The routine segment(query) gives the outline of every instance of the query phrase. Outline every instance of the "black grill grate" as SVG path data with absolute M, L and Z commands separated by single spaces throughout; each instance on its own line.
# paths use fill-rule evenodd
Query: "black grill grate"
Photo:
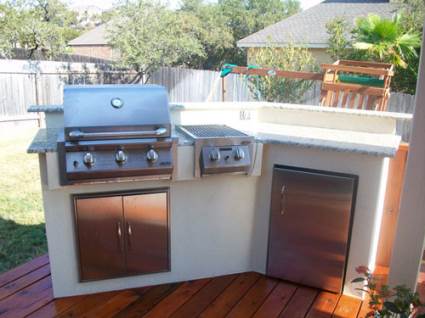
M 180 127 L 185 130 L 194 136 L 198 138 L 224 137 L 244 137 L 249 136 L 237 130 L 225 125 L 186 125 Z

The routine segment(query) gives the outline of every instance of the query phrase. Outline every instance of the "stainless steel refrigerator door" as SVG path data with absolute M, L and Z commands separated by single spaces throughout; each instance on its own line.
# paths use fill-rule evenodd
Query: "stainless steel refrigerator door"
M 272 184 L 270 225 L 267 270 L 268 275 L 297 283 L 319 288 L 334 292 L 341 292 L 344 280 L 350 233 L 354 197 L 357 181 L 355 176 L 329 174 L 315 171 L 287 168 L 275 167 Z

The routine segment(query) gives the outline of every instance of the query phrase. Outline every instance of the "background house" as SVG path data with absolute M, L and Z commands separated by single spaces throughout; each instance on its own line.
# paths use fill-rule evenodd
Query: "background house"
M 72 49 L 73 54 L 92 57 L 101 59 L 112 60 L 116 57 L 116 53 L 108 43 L 106 35 L 106 24 L 102 24 L 89 31 L 70 41 L 68 44 Z
M 248 49 L 248 60 L 251 60 L 255 51 L 270 44 L 283 48 L 289 44 L 297 46 L 307 47 L 311 52 L 318 63 L 331 62 L 331 58 L 326 51 L 328 47 L 328 36 L 326 26 L 327 23 L 338 17 L 343 17 L 349 24 L 354 25 L 356 18 L 370 14 L 376 14 L 386 18 L 391 18 L 397 9 L 397 6 L 387 0 L 326 0 L 318 5 L 282 20 L 242 39 L 237 43 L 239 47 Z

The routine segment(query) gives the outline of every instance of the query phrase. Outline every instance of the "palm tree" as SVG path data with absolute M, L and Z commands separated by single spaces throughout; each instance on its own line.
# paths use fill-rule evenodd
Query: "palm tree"
M 392 20 L 388 19 L 384 19 L 377 15 L 369 15 L 368 17 L 358 18 L 356 21 L 356 28 L 354 32 L 354 48 L 361 50 L 367 50 L 370 56 L 384 62 L 389 62 L 399 67 L 406 69 L 408 66 L 407 60 L 418 55 L 416 49 L 420 47 L 421 41 L 419 33 L 411 31 L 405 31 L 401 23 L 400 15 L 396 15 Z

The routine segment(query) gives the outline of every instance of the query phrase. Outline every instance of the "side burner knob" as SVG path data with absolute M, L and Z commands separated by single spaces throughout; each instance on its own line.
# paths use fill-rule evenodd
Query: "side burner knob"
M 117 150 L 117 152 L 115 154 L 115 160 L 118 164 L 122 164 L 126 161 L 128 157 L 126 153 L 122 150 Z
M 146 155 L 146 159 L 150 162 L 152 163 L 158 160 L 159 155 L 158 154 L 154 149 L 150 149 L 147 153 Z
M 210 151 L 209 156 L 210 160 L 213 161 L 219 161 L 220 159 L 220 151 L 219 153 L 218 149 L 214 148 Z
M 239 160 L 237 161 L 244 159 L 245 155 L 245 154 L 242 148 L 238 147 L 235 149 L 235 153 L 234 156 L 235 160 Z
M 89 167 L 94 165 L 95 161 L 94 156 L 89 152 L 87 152 L 83 157 L 83 161 L 85 165 Z

